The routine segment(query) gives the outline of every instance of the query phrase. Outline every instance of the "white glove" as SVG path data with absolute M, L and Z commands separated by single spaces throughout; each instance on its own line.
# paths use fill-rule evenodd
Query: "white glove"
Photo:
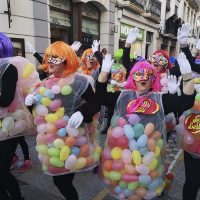
M 163 85 L 163 87 L 166 86 L 167 86 L 167 81 L 168 81 L 166 73 L 161 79 L 160 82 L 162 87 Z
M 200 50 L 200 41 L 199 39 L 196 45 L 196 49 Z
M 180 85 L 180 82 L 178 82 L 176 76 L 171 75 L 166 78 L 168 79 L 167 84 L 168 90 L 170 94 L 175 94 L 177 92 Z
M 137 38 L 138 38 L 139 34 L 139 29 L 137 28 L 133 28 L 129 33 L 126 40 L 126 43 L 130 44 L 134 43 Z
M 112 60 L 111 55 L 112 54 L 108 54 L 104 56 L 106 57 L 104 58 L 102 63 L 102 67 L 101 71 L 104 72 L 108 72 L 109 73 L 114 62 L 114 60 Z
M 30 106 L 31 106 L 37 101 L 36 97 L 32 94 L 30 94 L 26 96 L 25 101 L 25 105 Z
M 117 81 L 113 80 L 110 81 L 111 85 L 116 86 L 117 85 Z
M 79 111 L 75 112 L 69 119 L 68 124 L 67 126 L 73 128 L 78 128 L 81 124 L 83 122 L 83 118 L 84 118 L 81 112 Z
M 179 43 L 179 44 L 183 45 L 187 44 L 187 40 L 188 40 L 191 28 L 190 27 L 188 23 L 184 24 L 183 24 L 181 28 L 178 29 L 177 38 L 177 39 Z
M 78 51 L 82 44 L 81 42 L 77 41 L 75 41 L 71 46 L 71 47 L 76 53 Z
M 99 50 L 100 41 L 94 40 L 92 46 L 93 55 L 96 51 L 100 51 Z
M 191 67 L 189 62 L 186 58 L 185 54 L 184 53 L 180 53 L 178 57 L 177 61 L 179 65 L 182 76 L 184 74 L 191 73 L 192 72 Z
M 29 50 L 33 55 L 36 51 L 31 43 L 27 41 L 26 44 Z

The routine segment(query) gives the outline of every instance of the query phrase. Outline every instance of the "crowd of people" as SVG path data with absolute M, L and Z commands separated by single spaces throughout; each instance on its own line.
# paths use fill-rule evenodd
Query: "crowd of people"
M 157 50 L 146 59 L 140 56 L 136 56 L 131 53 L 131 46 L 137 39 L 140 31 L 136 28 L 131 30 L 127 37 L 124 48 L 116 50 L 113 61 L 106 48 L 99 50 L 100 41 L 94 40 L 91 48 L 85 50 L 80 58 L 76 54 L 82 44 L 76 40 L 71 46 L 62 41 L 54 42 L 46 48 L 43 57 L 39 55 L 30 43 L 26 45 L 41 64 L 37 69 L 26 59 L 20 56 L 13 56 L 13 46 L 9 38 L 4 34 L 0 32 L 0 153 L 1 157 L 0 168 L 0 200 L 23 200 L 18 181 L 10 171 L 14 164 L 19 160 L 15 152 L 19 143 L 22 148 L 24 159 L 19 171 L 24 172 L 31 168 L 32 163 L 29 156 L 28 146 L 25 140 L 26 135 L 35 134 L 36 144 L 36 149 L 43 173 L 53 177 L 53 183 L 67 200 L 79 200 L 78 193 L 72 182 L 76 173 L 92 169 L 96 169 L 105 188 L 117 199 L 135 200 L 152 199 L 158 196 L 162 196 L 166 186 L 166 167 L 165 158 L 166 146 L 170 131 L 176 130 L 181 146 L 184 151 L 184 161 L 186 178 L 183 189 L 183 200 L 195 200 L 200 186 L 200 173 L 198 169 L 200 165 L 199 118 L 200 107 L 199 80 L 200 67 L 198 61 L 198 54 L 200 50 L 200 40 L 197 44 L 195 50 L 192 54 L 187 44 L 190 32 L 189 24 L 183 24 L 176 35 L 182 51 L 178 56 L 170 58 L 167 52 L 162 50 Z M 100 147 L 99 135 L 100 133 L 107 134 L 104 146 Z M 106 126 L 104 123 L 106 117 Z

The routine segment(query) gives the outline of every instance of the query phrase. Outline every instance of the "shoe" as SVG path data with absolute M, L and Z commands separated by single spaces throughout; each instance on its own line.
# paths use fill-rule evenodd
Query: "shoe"
M 32 161 L 30 160 L 25 160 L 23 165 L 19 170 L 20 173 L 23 173 L 27 171 L 32 165 Z
M 12 161 L 10 168 L 10 170 L 14 168 L 16 164 L 19 159 L 19 157 L 17 156 L 13 156 Z

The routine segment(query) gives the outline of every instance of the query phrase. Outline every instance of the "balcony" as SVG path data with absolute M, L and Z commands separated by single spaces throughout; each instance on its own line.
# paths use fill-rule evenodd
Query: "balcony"
M 146 10 L 146 12 L 141 15 L 143 16 L 154 21 L 158 23 L 160 23 L 161 11 L 161 2 L 157 0 L 148 0 L 146 6 L 145 12 Z
M 200 1 L 198 0 L 189 0 L 189 2 L 188 2 L 191 7 L 197 11 L 199 11 L 200 9 Z
M 144 7 L 145 9 L 145 4 L 146 0 L 118 0 L 117 2 L 119 7 L 125 8 L 123 7 L 125 7 L 139 14 L 141 14 L 145 12 Z

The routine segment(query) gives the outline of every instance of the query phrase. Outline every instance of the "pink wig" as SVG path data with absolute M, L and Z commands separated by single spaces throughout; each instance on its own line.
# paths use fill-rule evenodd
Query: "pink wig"
M 161 89 L 160 81 L 160 77 L 155 68 L 156 67 L 154 67 L 147 62 L 145 61 L 140 61 L 135 64 L 130 72 L 129 76 L 127 80 L 127 83 L 125 87 L 126 89 L 130 89 L 137 90 L 137 88 L 135 84 L 135 80 L 133 79 L 133 75 L 138 71 L 142 69 L 146 69 L 145 68 L 149 70 L 153 70 L 155 77 L 155 78 L 152 83 L 152 90 L 155 91 L 160 91 Z

